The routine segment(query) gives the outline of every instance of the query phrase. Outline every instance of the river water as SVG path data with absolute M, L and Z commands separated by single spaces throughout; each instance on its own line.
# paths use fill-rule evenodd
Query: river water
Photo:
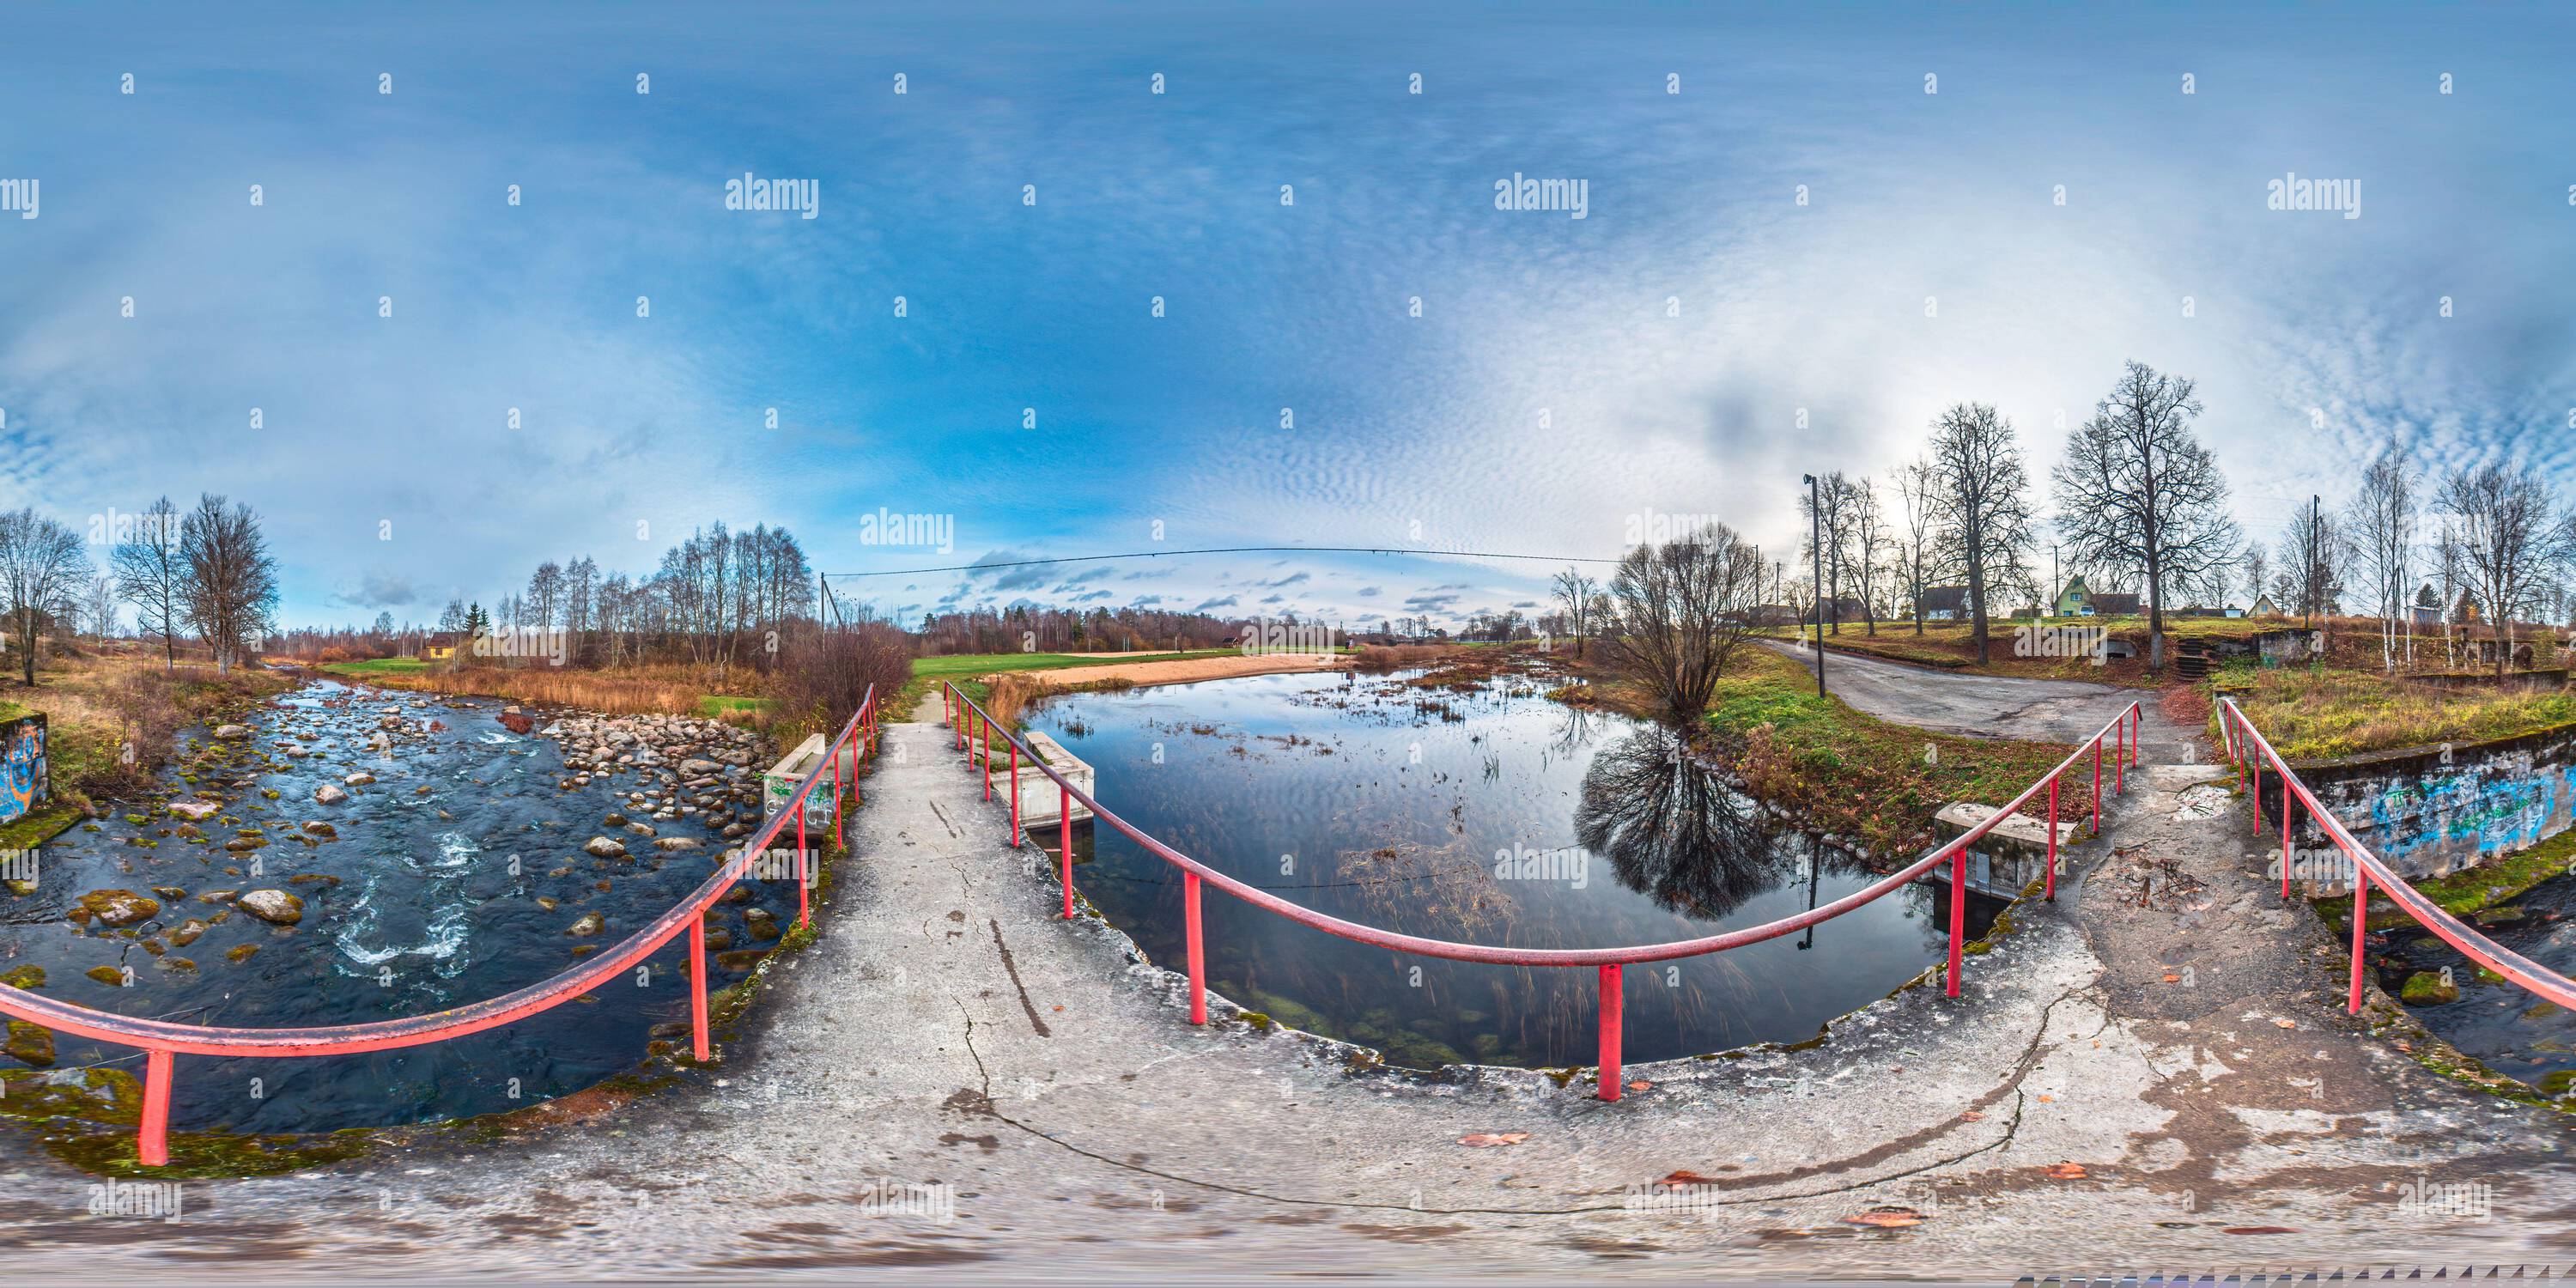
M 2475 965 L 2448 944 L 2411 924 L 2388 933 L 2385 953 L 2378 954 L 2379 982 L 2393 997 L 2415 971 L 2448 972 L 2460 995 L 2455 1002 L 2408 1009 L 2427 1029 L 2501 1074 L 2558 1092 L 2576 1090 L 2567 1077 L 2551 1078 L 2576 1068 L 2576 1014 L 2498 978 L 2481 978 Z M 2560 876 L 2533 887 L 2512 902 L 2513 913 L 2487 912 L 2483 931 L 2494 941 L 2563 975 L 2576 973 L 2576 877 Z
M 301 688 L 248 718 L 247 758 L 234 768 L 199 759 L 194 786 L 182 780 L 208 731 L 188 730 L 165 785 L 181 798 L 202 790 L 227 802 L 192 841 L 158 800 L 115 803 L 114 815 L 73 828 L 42 848 L 35 894 L 0 898 L 0 974 L 34 965 L 51 995 L 100 1010 L 207 1024 L 259 1027 L 342 1024 L 414 1016 L 507 993 L 559 973 L 659 916 L 709 876 L 725 845 L 699 817 L 654 823 L 661 836 L 699 838 L 703 848 L 668 853 L 605 821 L 612 812 L 646 820 L 626 796 L 648 784 L 629 774 L 563 790 L 564 764 L 553 740 L 508 732 L 496 719 L 501 703 L 366 690 L 323 681 Z M 508 1109 L 585 1087 L 643 1063 L 654 1027 L 686 1024 L 685 936 L 594 994 L 499 1029 L 411 1050 L 298 1060 L 178 1056 L 172 1127 L 286 1133 L 420 1121 Z M 745 901 L 718 906 L 710 940 L 733 948 L 710 975 L 715 988 L 742 977 L 755 947 L 743 914 L 760 906 L 791 922 L 797 904 L 792 883 L 749 881 Z M 119 930 L 67 920 L 83 893 L 126 889 L 159 902 L 159 915 Z M 299 925 L 276 927 L 204 895 L 257 889 L 285 889 L 306 901 Z M 141 1075 L 139 1052 L 58 1036 L 55 1068 L 104 1063 Z M 425 731 L 381 752 L 367 747 L 387 707 Z M 376 777 L 338 805 L 316 804 L 315 790 L 359 771 Z M 595 859 L 580 847 L 603 833 L 626 842 L 631 859 Z M 246 830 L 267 845 L 242 853 L 223 848 Z M 173 942 L 189 918 L 211 923 L 189 944 Z M 605 923 L 596 935 L 570 933 L 591 912 Z M 337 839 L 311 837 L 306 820 L 329 822 Z M 290 738 L 315 754 L 297 758 L 281 747 Z M 103 966 L 126 984 L 89 976 Z
M 1454 690 L 1411 687 L 1407 677 L 1286 674 L 1056 698 L 1027 718 L 1096 768 L 1100 800 L 1134 824 L 1226 874 L 1344 919 L 1423 936 L 1531 948 L 1613 947 L 1686 939 L 1776 920 L 1867 886 L 1876 875 L 1811 838 L 1766 828 L 1750 805 L 1655 726 L 1563 706 L 1513 676 Z M 1214 990 L 1286 1024 L 1373 1047 L 1410 1068 L 1464 1062 L 1562 1067 L 1596 1060 L 1597 972 L 1493 966 L 1402 955 L 1331 937 L 1211 891 L 1203 899 L 1208 977 Z M 1641 1062 L 1815 1036 L 1826 1021 L 1883 997 L 1947 952 L 1946 888 L 1917 883 L 1814 929 L 1727 952 L 1625 971 L 1625 1058 Z M 1160 964 L 1184 963 L 1180 874 L 1112 829 L 1093 847 L 1087 824 L 1076 826 L 1077 885 Z M 2000 904 L 1972 896 L 1970 935 L 1982 935 Z

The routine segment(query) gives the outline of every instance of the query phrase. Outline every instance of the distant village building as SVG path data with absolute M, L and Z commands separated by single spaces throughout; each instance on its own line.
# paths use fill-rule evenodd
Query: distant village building
M 1968 586 L 1952 586 L 1926 587 L 1919 598 L 1920 615 L 1924 621 L 1956 621 L 1968 619 L 1972 614 Z
M 457 637 L 454 633 L 440 632 L 428 636 L 422 643 L 420 656 L 426 660 L 439 661 L 451 659 L 455 654 L 457 646 Z
M 2269 593 L 2257 595 L 2248 611 L 2248 615 L 2254 617 L 2278 617 L 2283 615 L 2273 597 Z
M 1802 620 L 1797 608 L 1784 604 L 1760 604 L 1750 610 L 1749 618 L 1751 625 L 1758 627 L 1772 627 L 1798 624 Z
M 1837 597 L 1824 602 L 1825 621 L 1829 624 L 1861 622 L 1867 620 L 1868 615 L 1861 600 L 1850 597 Z M 1813 625 L 1817 619 L 1815 610 L 1811 607 L 1801 618 L 1802 624 Z
M 2069 578 L 2065 585 L 2051 606 L 2051 616 L 2062 617 L 2087 616 L 2094 615 L 2093 593 L 2080 573 Z
M 2135 594 L 2102 593 L 2093 596 L 2093 608 L 2096 615 L 2107 616 L 2136 616 L 2143 612 L 2142 597 Z

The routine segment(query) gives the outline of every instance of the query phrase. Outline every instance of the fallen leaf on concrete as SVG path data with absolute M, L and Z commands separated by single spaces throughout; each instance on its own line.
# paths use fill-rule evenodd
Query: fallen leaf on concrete
M 2071 1162 L 2062 1162 L 2046 1169 L 2045 1173 L 2049 1178 L 2065 1180 L 2086 1178 L 2087 1169 L 2082 1165 Z
M 2045 1094 L 2040 1094 L 2035 1098 L 2042 1103 L 2053 1103 L 2053 1096 Z
M 2293 1029 L 2297 1027 L 2297 1021 L 2286 1018 L 2278 1018 L 2272 1021 L 2277 1028 L 2286 1029 Z
M 1649 1081 L 1639 1080 L 1627 1083 L 1627 1090 L 1634 1092 L 1643 1092 L 1651 1089 L 1653 1084 Z
M 1508 1132 L 1504 1133 L 1474 1133 L 1459 1138 L 1458 1144 L 1475 1148 L 1514 1145 L 1525 1141 L 1530 1137 L 1528 1132 Z
M 1688 1169 L 1678 1169 L 1663 1178 L 1659 1183 L 1667 1186 L 1686 1185 L 1705 1185 L 1721 1183 L 1717 1178 L 1706 1176 Z
M 2181 975 L 2168 973 L 2162 976 L 2162 982 L 2169 983 L 2178 983 L 2181 979 Z
M 1961 1118 L 1966 1121 L 1982 1121 L 1986 1116 L 1980 1112 L 1971 1110 L 1962 1113 Z
M 1844 1223 L 1881 1228 L 1903 1228 L 1920 1224 L 1924 1219 L 1922 1214 L 1912 1209 L 1900 1206 L 1884 1205 L 1874 1207 L 1863 1213 L 1842 1218 Z

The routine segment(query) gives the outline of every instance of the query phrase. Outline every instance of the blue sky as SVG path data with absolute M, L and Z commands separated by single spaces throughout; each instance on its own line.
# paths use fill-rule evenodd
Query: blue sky
M 833 573 L 1110 551 L 1246 545 L 1404 546 L 1420 556 L 1248 556 L 845 583 L 903 612 L 1020 598 L 1333 615 L 1456 614 L 1542 599 L 1547 566 L 1443 557 L 1456 549 L 1614 557 L 1632 515 L 1715 514 L 1787 554 L 1802 471 L 1886 474 L 1949 402 L 1990 400 L 2016 421 L 2038 476 L 2129 357 L 2196 377 L 2242 519 L 2265 538 L 2312 491 L 2338 501 L 2372 447 L 2397 433 L 2434 460 L 2519 455 L 2576 484 L 2575 137 L 2563 90 L 2574 22 L 2563 9 L 1541 6 L 1063 6 L 613 8 L 518 6 L 10 9 L 0 12 L 0 177 L 40 180 L 40 216 L 0 215 L 0 505 L 36 504 L 69 521 L 218 490 L 258 507 L 284 560 L 287 624 L 432 617 L 451 593 L 492 600 L 549 556 L 642 572 L 695 524 L 785 523 Z M 2266 183 L 2289 174 L 2359 181 L 2361 217 L 2266 209 Z M 952 552 L 865 544 L 858 517 L 877 511 L 954 515 Z M 1516 174 L 1586 181 L 1586 213 L 1495 210 L 1494 182 Z M 819 216 L 725 209 L 726 179 L 814 179 Z

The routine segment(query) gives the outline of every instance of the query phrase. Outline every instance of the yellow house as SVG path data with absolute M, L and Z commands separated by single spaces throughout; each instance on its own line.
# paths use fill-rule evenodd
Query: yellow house
M 421 657 L 430 661 L 444 661 L 454 657 L 457 645 L 456 636 L 451 633 L 441 633 L 428 636 L 424 641 L 421 650 Z

